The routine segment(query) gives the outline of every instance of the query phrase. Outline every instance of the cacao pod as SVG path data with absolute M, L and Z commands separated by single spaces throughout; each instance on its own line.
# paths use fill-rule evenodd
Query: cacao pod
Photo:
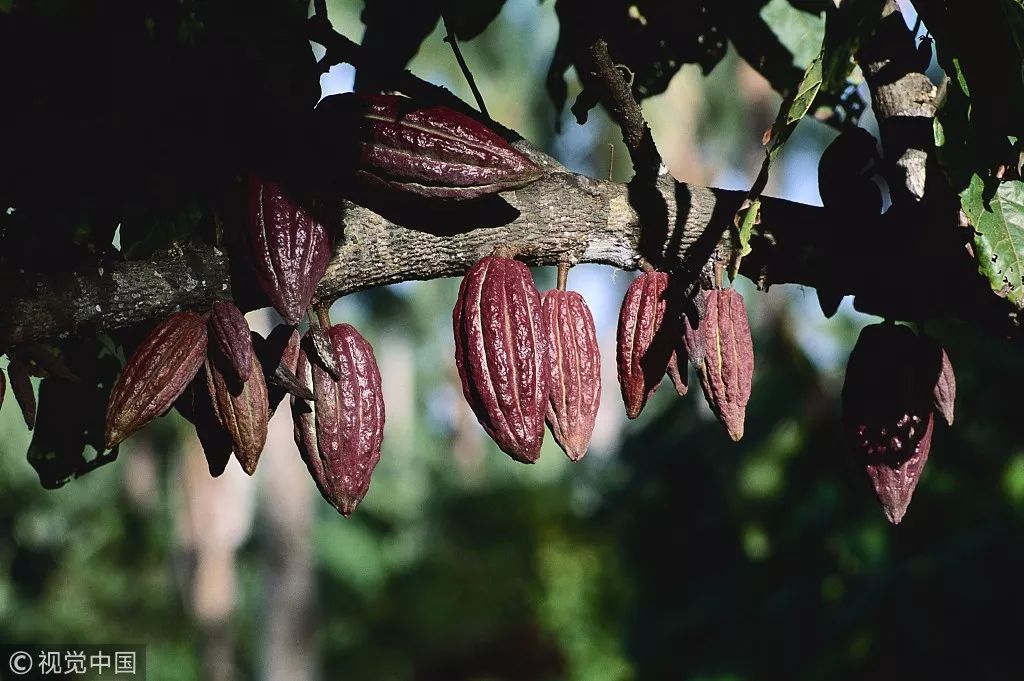
M 357 177 L 370 186 L 436 199 L 470 199 L 524 186 L 543 176 L 541 169 L 499 135 L 480 122 L 461 112 L 439 105 L 423 105 L 406 97 L 391 95 L 347 94 L 329 96 L 317 105 L 316 114 L 321 126 L 335 136 L 341 120 L 345 129 L 352 129 L 352 116 L 358 117 Z
M 269 407 L 267 389 L 262 369 L 255 355 L 250 355 L 249 380 L 241 381 L 230 375 L 230 362 L 216 350 L 212 348 L 204 367 L 209 395 L 217 421 L 230 437 L 234 453 L 244 471 L 249 475 L 253 475 L 266 442 L 269 417 Z
M 915 436 L 913 447 L 910 451 L 910 456 L 897 465 L 892 465 L 880 457 L 868 457 L 865 464 L 867 472 L 887 518 L 892 524 L 899 524 L 907 511 L 911 499 L 929 455 L 934 424 L 934 414 L 929 413 L 923 422 L 916 416 L 909 416 L 906 424 L 897 423 L 897 428 L 909 435 L 913 435 L 915 427 L 920 433 Z
M 231 301 L 218 301 L 213 304 L 209 320 L 209 329 L 221 354 L 230 362 L 230 366 L 235 376 L 244 382 L 249 378 L 253 362 L 253 345 L 250 330 L 244 316 Z
M 939 375 L 936 381 L 933 393 L 934 407 L 936 412 L 942 415 L 947 424 L 951 426 L 954 420 L 954 408 L 956 392 L 956 386 L 955 375 L 949 358 L 943 347 L 939 346 L 938 351 L 940 355 L 940 368 Z
M 688 391 L 688 375 L 687 366 L 688 358 L 684 347 L 681 342 L 674 352 L 671 353 L 667 369 L 667 374 L 672 382 L 677 393 L 681 397 L 686 395 Z
M 315 396 L 312 403 L 293 397 L 292 406 L 296 444 L 322 496 L 343 515 L 348 517 L 367 493 L 373 471 L 379 461 L 385 417 L 380 375 L 371 345 L 349 324 L 338 324 L 324 330 L 338 355 L 341 378 L 335 381 L 318 363 L 310 361 L 308 348 L 298 356 L 297 373 L 299 378 Z
M 11 388 L 16 401 L 20 408 L 25 423 L 29 430 L 34 429 L 36 419 L 37 403 L 29 372 L 27 366 L 19 360 L 13 358 L 8 366 L 8 372 L 11 384 Z
M 218 421 L 208 387 L 206 371 L 201 367 L 197 375 L 176 402 L 175 406 L 184 417 L 193 424 L 205 456 L 211 477 L 219 477 L 224 471 L 232 455 L 232 442 L 231 437 Z
M 555 289 L 545 292 L 541 301 L 547 342 L 549 375 L 546 417 L 547 424 L 556 441 L 573 462 L 578 462 L 585 454 L 594 429 L 601 393 L 600 355 L 592 314 L 582 296 L 576 292 Z
M 668 369 L 674 343 L 672 324 L 665 325 L 669 277 L 668 273 L 651 271 L 642 273 L 628 286 L 619 314 L 617 333 L 617 365 L 618 377 L 627 417 L 633 419 L 638 417 L 650 396 L 657 390 Z
M 705 397 L 711 409 L 734 441 L 740 441 L 744 432 L 745 409 L 751 393 L 754 358 L 752 338 L 743 297 L 734 289 L 711 290 L 706 292 L 706 309 L 696 336 L 703 339 L 702 359 L 697 366 L 697 371 Z
M 935 390 L 941 359 L 934 351 L 936 347 L 907 327 L 886 322 L 864 327 L 849 358 L 842 394 L 843 424 L 872 480 L 887 517 L 895 525 L 902 520 L 929 454 L 934 418 L 932 413 Z
M 521 463 L 534 463 L 539 455 L 544 432 L 548 380 L 547 351 L 540 299 L 528 266 L 511 258 L 493 255 L 482 258 L 468 270 L 462 282 L 453 314 L 456 363 L 465 397 L 481 425 L 503 452 Z
M 167 411 L 184 391 L 203 363 L 207 349 L 207 316 L 188 312 L 176 312 L 157 325 L 128 360 L 111 392 L 106 418 L 105 447 L 111 449 L 151 420 Z
M 312 299 L 316 286 L 325 273 L 331 254 L 331 245 L 328 231 L 312 214 L 289 197 L 279 184 L 252 176 L 250 180 L 250 219 L 245 239 L 257 281 L 270 302 L 289 324 L 295 325 L 300 322 Z

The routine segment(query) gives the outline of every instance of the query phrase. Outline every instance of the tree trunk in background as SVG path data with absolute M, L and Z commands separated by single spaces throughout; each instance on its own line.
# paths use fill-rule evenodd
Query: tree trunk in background
M 316 613 L 313 540 L 316 488 L 296 448 L 288 397 L 279 406 L 269 424 L 267 444 L 261 456 L 257 472 L 260 483 L 259 543 L 265 599 L 261 606 L 262 643 L 257 649 L 261 655 L 259 677 L 270 681 L 311 681 L 317 677 L 318 652 L 315 645 Z M 252 329 L 266 336 L 281 319 L 275 314 L 265 311 L 246 315 Z
M 238 678 L 231 621 L 235 609 L 237 576 L 236 551 L 249 535 L 252 526 L 253 484 L 235 461 L 230 462 L 222 475 L 216 479 L 210 476 L 205 457 L 197 438 L 186 437 L 181 459 L 182 472 L 180 477 L 182 497 L 177 520 L 178 533 L 183 549 L 193 558 L 194 570 L 191 575 L 191 605 L 199 630 L 202 649 L 203 678 L 212 681 L 233 681 Z

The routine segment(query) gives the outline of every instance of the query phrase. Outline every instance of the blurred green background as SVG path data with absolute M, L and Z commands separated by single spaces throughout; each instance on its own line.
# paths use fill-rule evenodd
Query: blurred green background
M 838 399 L 846 357 L 861 326 L 874 321 L 844 304 L 836 318 L 824 320 L 813 290 L 782 286 L 761 294 L 741 280 L 755 335 L 756 369 L 745 439 L 734 445 L 711 415 L 694 380 L 685 399 L 665 384 L 636 422 L 625 422 L 614 372 L 614 326 L 622 293 L 633 274 L 584 265 L 572 271 L 568 286 L 582 292 L 594 310 L 604 358 L 603 404 L 591 452 L 573 466 L 548 437 L 537 466 L 516 465 L 488 440 L 463 401 L 454 367 L 450 315 L 459 282 L 448 280 L 400 285 L 347 297 L 334 306 L 332 317 L 356 324 L 374 345 L 383 376 L 388 419 L 383 452 L 368 497 L 348 521 L 320 499 L 293 445 L 288 410 L 278 411 L 258 473 L 250 480 L 233 463 L 223 477 L 211 480 L 193 431 L 173 412 L 123 445 L 119 460 L 56 491 L 44 492 L 23 456 L 30 439 L 10 398 L 0 413 L 0 642 L 130 642 L 148 645 L 149 679 L 570 679 L 593 681 L 636 679 L 1024 679 L 1017 648 L 1024 595 L 1024 452 L 1019 399 L 1024 360 L 1016 350 L 964 326 L 937 324 L 926 329 L 946 344 L 960 384 L 955 428 L 938 426 L 929 465 L 903 525 L 889 527 L 874 499 L 869 481 L 840 439 Z M 551 2 L 508 0 L 498 20 L 463 49 L 492 115 L 578 172 L 627 180 L 631 171 L 617 131 L 598 110 L 584 127 L 563 113 L 561 134 L 542 84 L 559 29 Z M 666 92 L 643 105 L 667 164 L 680 180 L 733 188 L 748 188 L 761 161 L 760 140 L 780 101 L 763 80 L 732 54 L 705 80 L 696 67 L 684 67 Z M 816 163 L 833 132 L 807 119 L 788 146 L 768 193 L 816 204 Z M 434 31 L 410 66 L 414 73 L 472 98 L 440 31 Z M 822 25 L 773 1 L 764 11 L 789 46 L 819 45 Z M 336 0 L 330 10 L 336 29 L 359 39 L 361 2 Z M 350 87 L 352 71 L 337 66 L 321 80 L 326 94 Z M 248 315 L 257 331 L 270 329 L 269 315 Z M 537 270 L 538 286 L 551 287 L 554 272 Z

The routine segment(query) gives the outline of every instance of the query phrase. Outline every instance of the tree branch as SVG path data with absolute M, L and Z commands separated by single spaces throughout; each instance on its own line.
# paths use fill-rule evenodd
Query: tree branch
M 638 267 L 641 230 L 626 185 L 593 179 L 556 169 L 532 185 L 480 202 L 436 206 L 427 211 L 421 204 L 389 209 L 384 214 L 346 202 L 340 222 L 343 235 L 316 295 L 327 301 L 352 292 L 403 281 L 459 276 L 497 245 L 512 244 L 521 248 L 521 259 L 532 265 L 554 265 L 566 255 L 575 263 L 598 263 L 632 271 Z M 0 288 L 7 298 L 0 312 L 0 347 L 83 331 L 109 331 L 165 316 L 178 309 L 206 310 L 215 300 L 235 296 L 243 310 L 266 305 L 248 291 L 232 290 L 228 257 L 211 246 L 201 245 L 166 253 L 152 260 L 121 263 L 106 271 L 48 274 L 0 272 Z M 888 256 L 906 272 L 917 272 L 931 296 L 905 284 L 914 274 L 899 279 L 882 277 L 876 264 L 866 263 L 845 281 L 837 280 L 835 265 L 849 249 L 849 236 L 829 227 L 824 209 L 765 197 L 759 235 L 752 241 L 753 252 L 744 259 L 741 273 L 764 285 L 784 282 L 826 287 L 846 293 L 872 292 L 870 299 L 888 307 L 873 312 L 920 310 L 922 303 L 930 307 L 919 316 L 952 315 L 983 322 L 1004 333 L 1010 330 L 1004 311 L 983 285 L 977 292 L 961 269 L 962 254 L 949 254 L 948 264 L 931 252 L 921 252 L 918 243 L 894 244 Z M 659 246 L 662 263 L 670 267 L 715 248 L 727 256 L 731 247 L 725 232 L 746 193 L 687 185 L 663 176 L 656 185 L 668 209 L 668 231 Z

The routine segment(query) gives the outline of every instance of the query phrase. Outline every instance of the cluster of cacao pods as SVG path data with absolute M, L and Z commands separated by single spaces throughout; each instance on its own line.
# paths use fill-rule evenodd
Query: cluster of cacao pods
M 332 256 L 332 234 L 305 202 L 296 201 L 284 184 L 252 175 L 249 185 L 249 219 L 241 239 L 243 252 L 266 299 L 286 321 L 265 338 L 253 332 L 234 303 L 220 300 L 206 313 L 176 312 L 158 324 L 134 351 L 109 395 L 104 438 L 108 450 L 174 405 L 194 424 L 214 475 L 222 472 L 233 454 L 245 472 L 253 475 L 266 442 L 268 421 L 285 395 L 290 395 L 296 445 L 323 497 L 343 515 L 350 515 L 365 496 L 381 452 L 385 414 L 380 374 L 370 345 L 351 324 L 330 325 L 324 307 L 303 336 L 296 327 L 311 310 L 316 288 Z M 463 279 L 453 313 L 456 363 L 464 395 L 485 431 L 514 460 L 531 464 L 538 459 L 546 425 L 570 460 L 580 461 L 590 444 L 601 396 L 600 356 L 592 314 L 581 295 L 565 288 L 568 265 L 560 267 L 558 286 L 540 296 L 528 267 L 503 249 L 474 263 Z M 341 154 L 357 184 L 372 191 L 436 200 L 468 200 L 523 186 L 543 176 L 540 168 L 491 129 L 462 112 L 393 95 L 346 94 L 325 98 L 316 109 L 316 124 L 327 140 L 338 129 L 354 130 Z M 742 439 L 755 359 L 743 297 L 735 289 L 716 287 L 685 306 L 672 275 L 647 268 L 628 287 L 619 313 L 616 348 L 617 373 L 627 418 L 636 419 L 667 374 L 680 397 L 688 392 L 687 363 L 694 364 L 706 401 L 733 441 Z M 901 522 L 927 459 L 937 413 L 952 424 L 956 384 L 948 356 L 938 344 L 906 327 L 887 323 L 865 327 L 850 357 L 842 395 L 844 427 L 854 443 L 890 522 Z M 29 347 L 9 354 L 7 376 L 0 370 L 0 405 L 9 382 L 29 429 L 34 427 L 36 408 L 30 375 L 62 375 L 60 360 Z
M 667 373 L 680 397 L 688 392 L 686 365 L 688 361 L 694 364 L 707 402 L 734 441 L 742 438 L 746 405 L 750 397 L 754 362 L 752 339 L 743 298 L 734 288 L 714 289 L 702 292 L 704 313 L 695 327 L 687 314 L 669 274 L 652 270 L 641 273 L 628 288 L 620 310 L 617 335 L 617 370 L 627 417 L 636 419 Z
M 303 319 L 332 253 L 328 230 L 276 183 L 253 178 L 250 185 L 250 220 L 243 240 L 258 281 L 268 299 L 289 324 L 277 326 L 267 339 L 251 331 L 243 315 L 231 301 L 217 301 L 208 313 L 176 312 L 156 326 L 131 355 L 112 390 L 107 410 L 105 446 L 113 449 L 128 436 L 175 405 L 194 425 L 214 476 L 222 473 L 232 453 L 247 474 L 253 475 L 265 445 L 268 421 L 285 394 L 291 394 L 296 443 L 322 495 L 347 517 L 368 491 L 370 476 L 380 456 L 384 417 L 380 376 L 371 347 L 352 326 L 312 323 L 303 338 L 295 326 Z
M 546 421 L 557 442 L 574 462 L 583 457 L 592 435 L 600 396 L 600 360 L 593 318 L 581 295 L 560 288 L 546 293 L 541 299 L 527 265 L 499 253 L 481 259 L 471 267 L 463 279 L 453 313 L 456 363 L 465 397 L 483 427 L 503 452 L 519 462 L 532 463 L 538 459 Z
M 887 517 L 894 524 L 901 523 L 929 455 L 936 413 L 952 426 L 956 387 L 953 369 L 945 350 L 933 340 L 905 326 L 886 322 L 867 326 L 863 329 L 849 358 L 842 394 L 843 425 L 869 476 Z
M 564 290 L 565 274 L 561 269 L 558 287 L 539 296 L 528 266 L 504 254 L 493 254 L 476 262 L 464 276 L 453 313 L 456 363 L 465 397 L 482 426 L 501 449 L 518 462 L 533 463 L 538 459 L 546 422 L 557 442 L 574 462 L 583 457 L 592 436 L 601 395 L 600 356 L 592 314 L 580 294 Z M 617 336 L 618 376 L 627 417 L 636 418 L 667 373 L 681 396 L 687 392 L 686 362 L 695 362 L 708 403 L 735 441 L 742 437 L 745 407 L 750 395 L 753 366 L 753 346 L 742 297 L 733 289 L 704 291 L 706 312 L 696 328 L 690 326 L 679 302 L 671 295 L 669 274 L 650 270 L 637 277 L 628 288 L 620 312 Z

